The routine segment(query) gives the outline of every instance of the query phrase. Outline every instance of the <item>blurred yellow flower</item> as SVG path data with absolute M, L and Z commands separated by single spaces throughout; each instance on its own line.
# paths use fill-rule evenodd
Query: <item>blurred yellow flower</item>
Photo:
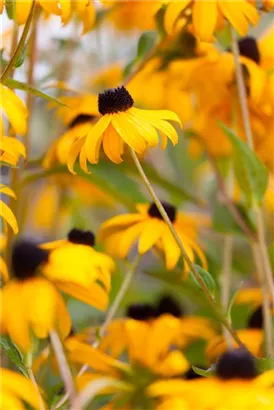
M 26 151 L 24 146 L 17 138 L 5 136 L 1 135 L 0 144 L 0 160 L 4 163 L 12 166 L 16 166 L 21 156 L 25 159 L 26 157 Z
M 15 235 L 16 234 L 17 234 L 19 230 L 18 225 L 16 218 L 14 214 L 8 205 L 2 200 L 0 200 L 0 217 L 3 218 L 12 229 Z M 0 194 L 8 195 L 8 196 L 13 198 L 15 199 L 16 197 L 13 191 L 8 187 L 2 184 L 0 184 Z
M 7 369 L 2 367 L 0 370 L 0 374 L 1 406 L 3 410 L 13 409 L 14 410 L 23 410 L 27 408 L 24 404 L 24 401 L 33 408 L 37 410 L 41 408 L 40 398 L 39 397 L 36 389 L 30 380 L 24 377 L 23 375 Z
M 181 254 L 179 248 L 169 230 L 166 224 L 163 220 L 155 204 L 150 205 L 146 204 L 137 204 L 138 213 L 119 215 L 114 217 L 103 223 L 99 232 L 99 237 L 105 244 L 108 251 L 112 254 L 121 258 L 125 258 L 128 254 L 134 243 L 138 240 L 138 251 L 141 255 L 145 253 L 155 246 L 157 250 L 164 254 L 167 269 L 173 269 L 178 262 Z M 178 212 L 174 206 L 163 202 L 163 205 L 190 258 L 193 262 L 196 254 L 202 262 L 203 266 L 207 266 L 206 258 L 200 246 L 196 243 L 198 234 L 198 225 L 208 224 L 207 218 Z M 188 268 L 184 261 L 184 269 Z
M 0 236 L 0 254 L 1 252 L 0 259 L 0 275 L 1 279 L 5 282 L 7 282 L 9 278 L 9 274 L 7 265 L 5 260 L 3 256 L 2 255 L 4 252 L 6 248 L 7 240 L 7 236 L 3 233 L 1 233 Z
M 0 101 L 1 117 L 2 118 L 3 113 L 7 118 L 16 134 L 25 135 L 27 128 L 27 120 L 28 114 L 27 109 L 23 101 L 10 89 L 2 84 L 0 84 L 0 91 L 1 97 Z
M 223 18 L 227 19 L 241 36 L 243 36 L 248 32 L 249 23 L 256 25 L 259 19 L 259 15 L 255 7 L 247 1 L 243 0 L 229 1 L 231 0 L 212 0 L 208 1 L 192 0 L 186 0 L 182 1 L 172 1 L 168 3 L 165 15 L 165 28 L 169 33 L 178 27 L 182 27 L 188 23 L 190 14 L 192 16 L 192 20 L 195 35 L 204 41 L 213 41 L 214 39 L 213 34 L 215 33 L 218 19 Z

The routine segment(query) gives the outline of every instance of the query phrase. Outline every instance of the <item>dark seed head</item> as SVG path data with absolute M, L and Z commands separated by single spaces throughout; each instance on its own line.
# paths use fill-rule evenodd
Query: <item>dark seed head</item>
M 95 243 L 95 238 L 94 234 L 90 231 L 85 231 L 75 228 L 68 233 L 68 240 L 73 243 L 85 245 L 93 247 Z
M 91 122 L 96 118 L 94 115 L 82 114 L 81 114 L 76 117 L 71 122 L 68 126 L 68 128 L 73 128 L 74 126 L 89 122 Z
M 127 317 L 137 320 L 145 321 L 155 317 L 155 310 L 152 304 L 133 304 L 127 307 Z
M 134 103 L 134 100 L 124 86 L 107 90 L 103 93 L 99 94 L 98 101 L 98 108 L 99 112 L 103 115 L 108 114 L 112 114 L 125 111 L 132 107 Z
M 176 218 L 176 208 L 172 205 L 169 204 L 165 202 L 161 202 L 171 222 L 174 222 Z M 163 219 L 155 203 L 152 203 L 148 211 L 148 214 L 153 217 L 160 219 Z
M 240 54 L 241 55 L 250 59 L 254 61 L 255 63 L 260 64 L 260 52 L 257 43 L 256 39 L 255 39 L 251 37 L 246 37 L 244 38 L 238 42 Z
M 176 317 L 181 317 L 182 315 L 182 311 L 180 306 L 177 302 L 176 300 L 169 296 L 163 296 L 159 301 L 156 308 L 156 315 L 157 317 L 163 314 L 170 314 Z
M 255 310 L 250 317 L 248 323 L 248 328 L 251 329 L 262 329 L 263 327 L 263 315 L 262 308 L 261 306 Z
M 235 379 L 251 379 L 257 376 L 257 372 L 254 357 L 245 349 L 234 349 L 226 352 L 220 357 L 216 365 L 216 373 L 218 377 L 224 380 Z
M 29 241 L 20 241 L 15 244 L 12 251 L 12 267 L 13 273 L 16 278 L 20 280 L 25 280 L 34 277 L 36 273 L 37 268 L 43 263 L 47 262 L 48 258 L 48 252 L 45 250 L 38 247 L 33 243 Z

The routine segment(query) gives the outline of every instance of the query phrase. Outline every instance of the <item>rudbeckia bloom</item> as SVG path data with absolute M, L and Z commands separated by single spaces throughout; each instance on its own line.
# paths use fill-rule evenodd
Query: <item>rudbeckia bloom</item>
M 66 337 L 70 331 L 71 323 L 69 315 L 64 302 L 55 285 L 46 279 L 38 275 L 42 268 L 48 262 L 48 252 L 37 247 L 33 244 L 29 242 L 19 242 L 14 247 L 12 253 L 12 270 L 14 278 L 7 282 L 1 290 L 1 332 L 9 335 L 14 342 L 24 351 L 28 351 L 32 345 L 32 333 L 38 338 L 46 338 L 51 330 L 56 329 L 61 337 Z
M 103 223 L 99 232 L 99 236 L 105 244 L 108 251 L 118 257 L 123 258 L 127 256 L 135 242 L 138 241 L 138 252 L 142 255 L 154 247 L 164 255 L 167 269 L 173 269 L 179 261 L 181 253 L 179 248 L 157 208 L 153 202 L 151 205 L 147 204 L 137 204 L 137 213 L 120 215 L 114 217 Z M 199 245 L 196 243 L 198 234 L 198 225 L 207 224 L 207 219 L 200 216 L 195 216 L 177 211 L 175 207 L 167 203 L 162 203 L 191 260 L 195 260 L 195 253 L 205 267 L 207 265 L 205 256 Z M 184 261 L 184 269 L 188 268 Z
M 16 218 L 14 214 L 8 205 L 2 200 L 0 200 L 0 217 L 3 218 L 6 222 L 12 229 L 15 234 L 17 234 L 19 230 L 18 225 Z M 0 184 L 0 195 L 4 194 L 9 196 L 15 199 L 16 198 L 14 192 L 8 187 L 2 184 Z
M 219 360 L 216 366 L 216 377 L 202 378 L 186 381 L 177 379 L 156 382 L 148 388 L 148 393 L 153 397 L 182 397 L 190 409 L 209 410 L 221 410 L 225 409 L 234 410 L 238 409 L 245 410 L 271 410 L 274 405 L 273 376 L 273 371 L 266 372 L 259 376 L 256 367 L 255 360 L 247 351 L 239 349 L 235 349 L 224 354 Z
M 17 410 L 25 410 L 24 402 L 28 403 L 32 408 L 37 409 L 41 408 L 41 406 L 37 392 L 37 391 L 32 382 L 20 374 L 5 368 L 1 368 L 0 373 L 1 407 L 4 410 L 10 409 Z
M 189 13 L 190 7 L 192 11 L 192 19 L 195 35 L 203 41 L 213 41 L 213 35 L 216 30 L 218 20 L 223 19 L 227 19 L 241 36 L 244 36 L 248 30 L 249 23 L 256 25 L 259 20 L 259 15 L 255 7 L 245 0 L 238 0 L 234 1 L 228 0 L 213 0 L 209 1 L 191 0 L 186 0 L 184 1 L 174 1 L 169 3 L 165 15 L 165 27 L 168 32 L 172 32 L 178 26 L 180 27 L 188 22 Z
M 112 259 L 107 255 L 93 249 L 95 238 L 92 232 L 88 231 L 82 231 L 78 229 L 72 229 L 69 233 L 67 239 L 60 240 L 41 245 L 42 248 L 50 251 L 48 262 L 43 268 L 43 274 L 55 283 L 58 288 L 75 298 L 93 306 L 100 310 L 105 310 L 108 303 L 108 294 L 110 290 L 111 282 L 111 273 L 115 270 L 115 265 Z
M 155 147 L 159 141 L 157 130 L 159 131 L 162 137 L 162 147 L 165 148 L 168 137 L 174 145 L 178 142 L 178 136 L 176 130 L 167 120 L 174 121 L 180 124 L 180 120 L 176 114 L 170 111 L 166 110 L 153 111 L 149 110 L 144 110 L 133 107 L 134 100 L 124 86 L 114 89 L 110 89 L 99 95 L 98 102 L 98 110 L 102 116 L 89 133 L 86 138 L 80 139 L 74 150 L 71 154 L 74 162 L 80 151 L 84 151 L 89 162 L 93 163 L 97 163 L 99 159 L 100 148 L 102 144 L 105 153 L 110 160 L 116 163 L 121 163 L 124 150 L 124 144 L 126 144 L 139 154 L 144 154 L 149 147 Z
M 1 135 L 0 146 L 0 161 L 4 163 L 12 166 L 16 166 L 21 156 L 26 159 L 26 151 L 24 145 L 16 138 Z
M 7 118 L 16 134 L 24 135 L 26 133 L 28 112 L 26 107 L 23 101 L 10 89 L 2 84 L 0 84 L 0 93 L 1 97 L 0 102 L 0 106 L 1 110 Z

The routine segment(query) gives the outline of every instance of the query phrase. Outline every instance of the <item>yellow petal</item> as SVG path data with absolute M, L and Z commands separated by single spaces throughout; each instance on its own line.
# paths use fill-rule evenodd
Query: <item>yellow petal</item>
M 99 158 L 99 154 L 102 140 L 103 139 L 103 135 L 105 131 L 109 125 L 111 120 L 111 115 L 106 115 L 101 117 L 98 121 L 93 127 L 87 136 L 85 144 L 86 155 L 89 162 L 93 163 L 97 163 Z
M 143 154 L 147 148 L 146 142 L 139 132 L 135 125 L 128 121 L 128 116 L 126 112 L 122 112 L 113 116 L 112 123 L 113 127 L 120 136 L 125 143 L 135 151 L 140 154 Z
M 165 253 L 166 265 L 167 269 L 173 269 L 176 265 L 177 264 L 180 257 L 180 250 L 177 244 L 174 239 L 171 235 L 169 231 L 167 231 L 165 235 L 162 235 L 162 240 L 164 255 Z
M 9 187 L 2 184 L 0 184 L 0 193 L 3 194 L 7 195 L 15 199 L 16 199 L 16 197 L 14 193 L 10 187 L 9 189 Z
M 58 293 L 58 296 L 56 301 L 57 303 L 57 308 L 56 327 L 58 332 L 63 340 L 68 337 L 69 333 L 70 335 L 72 325 L 70 316 L 67 308 L 62 296 Z
M 85 138 L 80 138 L 73 143 L 70 150 L 68 154 L 67 165 L 70 172 L 74 175 L 76 174 L 76 173 L 73 168 L 76 160 L 81 150 L 84 149 L 83 146 L 85 142 Z
M 171 352 L 162 360 L 154 367 L 156 372 L 163 375 L 164 376 L 168 377 L 185 373 L 189 368 L 190 366 L 184 355 L 179 351 L 175 350 Z
M 138 130 L 141 136 L 146 140 L 149 145 L 149 146 L 154 147 L 158 145 L 158 141 L 159 141 L 158 135 L 156 129 L 149 124 L 139 120 L 137 116 L 136 118 L 133 113 L 128 113 L 128 119 Z
M 28 114 L 25 105 L 22 101 L 13 91 L 2 85 L 0 85 L 0 91 L 1 97 L 0 104 L 9 121 L 14 129 L 15 132 L 21 135 L 25 134 L 27 127 L 27 118 Z
M 148 395 L 154 397 L 168 395 L 178 395 L 183 394 L 185 388 L 189 388 L 189 381 L 181 379 L 172 379 L 168 380 L 165 380 L 157 381 L 153 383 L 148 387 L 146 391 L 147 391 Z
M 11 210 L 4 202 L 0 200 L 0 217 L 2 217 L 11 227 L 15 235 L 16 234 L 20 231 L 19 230 L 16 218 Z
M 47 13 L 52 14 L 60 15 L 61 13 L 61 11 L 59 7 L 58 6 L 58 0 L 39 0 L 39 2 L 41 6 Z
M 22 402 L 13 394 L 11 394 L 1 389 L 1 408 L 4 410 L 10 410 L 14 409 L 19 410 L 25 410 L 25 406 L 23 406 Z
M 60 11 L 61 20 L 63 24 L 67 24 L 71 16 L 71 0 L 59 0 L 60 8 L 61 13 Z
M 116 216 L 112 218 L 111 218 L 102 224 L 98 235 L 99 239 L 103 241 L 107 236 L 113 233 L 122 229 L 124 229 L 140 221 L 147 219 L 147 215 L 141 214 L 136 213 L 134 214 L 124 214 Z
M 80 152 L 79 159 L 79 163 L 81 168 L 85 173 L 90 174 L 90 172 L 87 165 L 87 158 L 86 153 L 84 148 L 82 148 Z
M 141 234 L 140 237 L 138 245 L 138 251 L 141 255 L 142 254 L 146 252 L 153 247 L 158 240 L 160 238 L 165 227 L 164 222 L 157 220 L 157 218 L 152 218 L 146 222 L 143 229 Z
M 168 4 L 164 19 L 165 28 L 168 33 L 172 32 L 174 30 L 176 21 L 180 14 L 188 5 L 191 1 L 192 0 L 185 0 L 183 1 L 174 1 L 169 3 L 171 4 Z
M 31 8 L 32 4 L 32 0 L 24 0 L 22 1 L 17 1 L 15 4 L 15 13 L 16 21 L 18 25 L 25 24 L 29 15 Z
M 233 26 L 240 35 L 243 36 L 247 33 L 248 29 L 248 19 L 254 24 L 256 24 L 258 15 L 256 9 L 251 5 L 246 2 L 248 1 L 240 0 L 236 1 L 238 2 L 233 2 L 226 0 L 221 0 L 223 1 L 218 1 L 218 5 L 222 13 Z
M 9 280 L 9 274 L 6 262 L 5 261 L 1 256 L 0 259 L 0 274 L 3 281 L 6 282 Z
M 206 1 L 195 1 L 193 8 L 193 23 L 195 30 L 196 35 L 203 41 L 213 41 L 213 34 L 216 27 L 217 19 L 217 5 L 216 1 Z
M 105 153 L 111 161 L 117 164 L 121 163 L 124 160 L 121 158 L 121 154 L 122 156 L 124 150 L 123 147 L 123 142 L 121 138 L 114 128 L 113 128 L 111 124 L 105 131 L 104 133 L 103 144 L 103 148 Z
M 140 117 L 148 119 L 150 118 L 154 120 L 159 120 L 157 119 L 173 121 L 179 123 L 181 126 L 181 121 L 177 114 L 172 111 L 168 110 L 144 110 L 133 107 L 129 110 Z
M 119 247 L 119 252 L 121 256 L 121 258 L 125 258 L 128 254 L 130 250 L 141 234 L 146 225 L 147 222 L 140 222 L 126 229 L 122 234 L 118 245 Z
M 89 31 L 93 28 L 96 19 L 96 15 L 95 8 L 92 2 L 90 0 L 86 2 L 77 1 L 75 2 L 76 10 L 80 19 L 83 23 L 83 28 L 82 35 L 86 34 Z

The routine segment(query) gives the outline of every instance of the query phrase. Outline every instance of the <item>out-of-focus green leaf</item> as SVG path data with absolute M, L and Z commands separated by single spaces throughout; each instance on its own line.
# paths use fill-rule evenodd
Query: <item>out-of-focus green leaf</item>
M 204 369 L 199 368 L 193 365 L 192 364 L 192 368 L 196 374 L 200 375 L 200 376 L 208 378 L 209 377 L 213 376 L 215 373 L 215 366 L 212 366 L 206 370 Z
M 241 281 L 241 283 L 237 289 L 235 289 L 230 299 L 227 310 L 227 314 L 229 321 L 230 323 L 231 321 L 231 314 L 232 308 L 234 304 L 236 297 L 241 287 L 242 283 Z
M 231 233 L 242 234 L 243 232 L 233 217 L 231 213 L 227 208 L 227 207 L 217 202 L 216 202 L 213 209 L 213 230 L 223 233 Z M 242 217 L 250 229 L 255 232 L 255 227 L 245 209 L 243 206 L 235 204 Z
M 194 264 L 196 270 L 200 276 L 204 281 L 210 293 L 214 296 L 215 294 L 216 288 L 216 284 L 214 279 L 211 274 L 204 269 L 200 266 L 196 264 Z M 200 288 L 201 288 L 200 285 L 192 271 L 191 270 L 190 275 L 193 280 L 198 286 Z
M 255 358 L 256 362 L 257 368 L 258 369 L 260 373 L 264 373 L 266 371 L 270 370 L 274 370 L 274 358 L 270 357 L 266 358 Z
M 5 6 L 6 12 L 8 16 L 8 18 L 12 20 L 13 19 L 15 18 L 15 9 L 16 5 L 15 4 L 15 0 L 6 0 L 5 2 Z
M 21 373 L 27 377 L 28 377 L 28 373 L 21 356 L 19 352 L 15 346 L 12 342 L 9 337 L 3 335 L 0 339 L 0 345 L 2 349 L 3 349 L 10 359 L 16 366 L 20 371 Z
M 19 56 L 14 65 L 15 68 L 19 68 L 23 63 L 25 59 L 26 55 L 27 43 L 25 43 L 23 47 L 23 49 Z
M 233 147 L 234 155 L 233 153 L 236 176 L 239 184 L 242 190 L 245 194 L 249 202 L 253 201 L 257 204 L 261 204 L 268 184 L 268 171 L 256 155 L 245 142 L 244 142 L 224 124 L 220 122 L 220 126 L 229 139 Z
M 5 81 L 5 85 L 6 85 L 10 88 L 14 89 L 18 89 L 32 94 L 41 98 L 55 103 L 55 104 L 67 107 L 68 106 L 61 101 L 49 95 L 34 87 L 32 87 L 27 84 L 11 78 L 9 78 Z

